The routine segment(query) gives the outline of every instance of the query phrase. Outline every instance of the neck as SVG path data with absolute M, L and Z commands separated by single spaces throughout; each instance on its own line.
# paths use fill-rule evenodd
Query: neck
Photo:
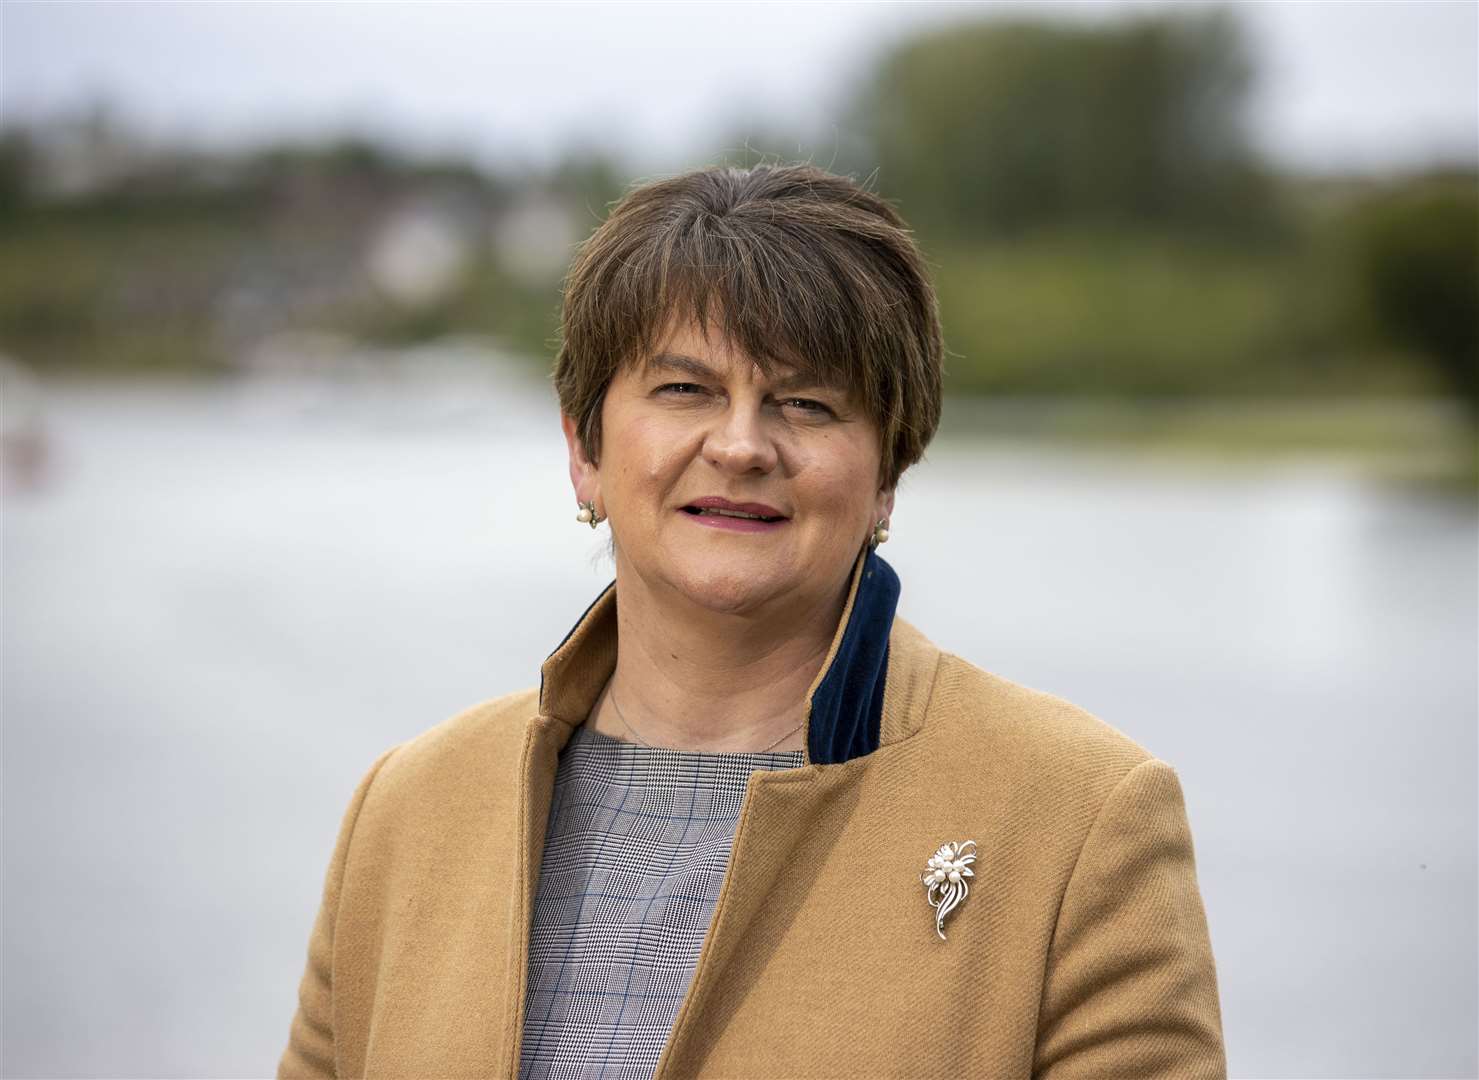
M 715 752 L 802 750 L 805 740 L 806 694 L 824 662 L 845 605 L 850 574 L 833 594 L 820 600 L 793 602 L 784 609 L 754 614 L 721 613 L 702 608 L 681 597 L 655 594 L 618 564 L 617 581 L 618 658 L 614 674 L 586 723 L 602 734 L 632 742 L 634 737 L 652 746 Z

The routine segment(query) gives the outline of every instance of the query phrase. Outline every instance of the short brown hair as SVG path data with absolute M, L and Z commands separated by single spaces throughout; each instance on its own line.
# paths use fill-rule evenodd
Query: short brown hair
M 797 368 L 855 395 L 880 427 L 883 479 L 893 488 L 903 470 L 919 460 L 939 424 L 943 349 L 934 289 L 910 231 L 891 205 L 851 180 L 808 165 L 760 165 L 748 169 L 711 167 L 636 187 L 625 196 L 579 250 L 565 282 L 561 342 L 553 375 L 562 411 L 573 419 L 588 454 L 598 460 L 601 409 L 608 384 L 623 365 L 642 361 L 661 344 L 657 339 L 677 317 L 692 317 L 707 335 L 711 322 L 768 373 L 773 364 Z

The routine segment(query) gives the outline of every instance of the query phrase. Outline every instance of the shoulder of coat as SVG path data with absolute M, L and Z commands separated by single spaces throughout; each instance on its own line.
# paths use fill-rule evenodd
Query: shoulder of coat
M 511 775 L 518 770 L 525 735 L 538 710 L 538 689 L 529 688 L 472 705 L 397 747 L 386 761 L 376 779 L 376 789 L 426 785 L 443 786 L 462 780 L 477 784 L 495 778 L 491 775 L 505 769 Z
M 1145 747 L 1086 709 L 1056 695 L 1021 684 L 977 666 L 952 653 L 942 652 L 931 703 L 929 725 L 950 729 L 953 740 L 978 762 L 992 762 L 994 768 L 1044 790 L 1077 791 L 1093 800 L 1095 793 L 1107 794 L 1130 770 L 1154 757 Z

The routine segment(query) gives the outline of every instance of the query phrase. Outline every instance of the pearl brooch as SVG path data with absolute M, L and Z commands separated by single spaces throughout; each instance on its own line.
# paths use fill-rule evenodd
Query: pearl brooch
M 971 840 L 943 844 L 927 862 L 928 869 L 922 875 L 922 884 L 926 887 L 928 903 L 936 910 L 936 928 L 941 940 L 946 940 L 943 930 L 943 923 L 946 916 L 963 902 L 970 890 L 966 879 L 975 875 L 970 865 L 976 861 L 976 842 Z

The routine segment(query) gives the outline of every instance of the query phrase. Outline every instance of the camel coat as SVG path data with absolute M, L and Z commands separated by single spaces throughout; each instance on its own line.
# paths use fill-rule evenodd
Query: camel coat
M 811 691 L 804 766 L 751 774 L 717 906 L 688 992 L 656 1070 L 657 1080 L 685 1077 L 1213 1078 L 1226 1076 L 1214 968 L 1181 791 L 1173 769 L 1079 707 L 991 674 L 939 649 L 895 613 L 898 577 L 871 552 L 860 558 L 834 644 Z M 514 1077 L 520 1061 L 528 933 L 559 752 L 608 679 L 616 661 L 615 588 L 606 590 L 542 667 L 542 686 L 476 706 L 381 756 L 354 792 L 332 857 L 280 1076 Z M 968 897 L 947 917 L 941 941 L 920 875 L 942 843 L 976 840 L 978 855 Z

